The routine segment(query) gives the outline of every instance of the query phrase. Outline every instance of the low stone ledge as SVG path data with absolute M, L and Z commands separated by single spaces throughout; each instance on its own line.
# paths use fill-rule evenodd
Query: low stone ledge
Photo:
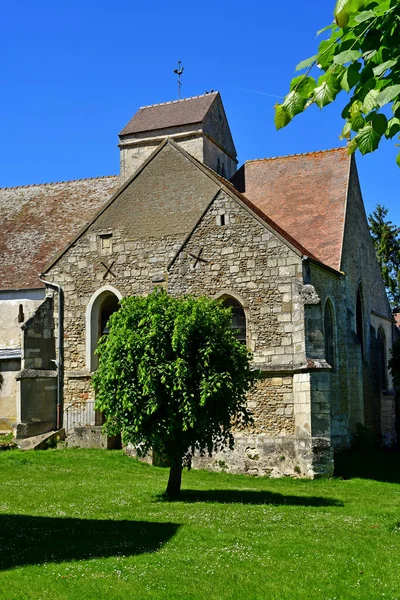
M 57 378 L 57 371 L 51 370 L 29 369 L 24 369 L 17 374 L 16 379 L 19 380 L 23 379 L 46 378 Z
M 332 371 L 332 367 L 324 359 L 307 359 L 307 363 L 290 365 L 273 365 L 265 363 L 253 364 L 251 368 L 261 371 L 262 377 L 291 375 L 316 371 Z
M 90 378 L 92 374 L 88 371 L 87 370 L 83 370 L 79 371 L 78 370 L 74 371 L 67 371 L 65 372 L 65 376 L 69 379 L 86 379 Z

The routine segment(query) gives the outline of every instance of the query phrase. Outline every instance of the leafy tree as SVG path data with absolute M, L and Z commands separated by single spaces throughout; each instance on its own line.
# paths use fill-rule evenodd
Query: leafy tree
M 350 140 L 351 132 L 355 134 L 349 143 L 349 153 L 353 153 L 357 148 L 364 154 L 376 150 L 383 136 L 391 140 L 400 130 L 400 0 L 337 0 L 334 13 L 335 21 L 317 34 L 329 31 L 329 38 L 321 41 L 315 56 L 301 62 L 297 67 L 299 71 L 306 69 L 305 73 L 295 78 L 291 81 L 289 94 L 284 98 L 284 103 L 275 105 L 275 122 L 277 129 L 286 126 L 296 114 L 303 112 L 310 104 L 315 104 L 321 108 L 334 101 L 339 93 L 344 90 L 351 96 L 342 113 L 345 122 L 341 136 Z M 323 73 L 316 79 L 309 74 L 316 66 Z M 400 167 L 400 153 L 396 162 Z
M 121 300 L 121 309 L 111 316 L 109 335 L 102 337 L 98 345 L 99 367 L 93 378 L 93 383 L 96 390 L 96 406 L 105 415 L 107 431 L 112 434 L 121 432 L 123 441 L 133 443 L 143 456 L 151 449 L 158 455 L 166 458 L 171 468 L 166 494 L 172 496 L 180 494 L 182 467 L 190 467 L 194 451 L 211 453 L 227 444 L 233 448 L 232 424 L 247 425 L 252 419 L 246 405 L 246 395 L 257 375 L 250 367 L 251 353 L 237 339 L 231 327 L 231 311 L 212 299 L 190 297 L 174 298 L 159 290 L 146 297 L 131 297 Z
M 381 269 L 382 275 L 387 291 L 392 308 L 397 308 L 400 304 L 400 228 L 395 226 L 391 221 L 387 219 L 388 209 L 378 204 L 375 210 L 368 218 L 370 227 L 370 231 L 373 239 L 377 256 Z

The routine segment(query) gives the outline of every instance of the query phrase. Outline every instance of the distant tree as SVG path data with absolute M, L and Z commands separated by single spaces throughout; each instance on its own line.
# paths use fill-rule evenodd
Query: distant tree
M 377 256 L 390 303 L 393 309 L 400 306 L 400 228 L 395 226 L 391 221 L 387 219 L 388 209 L 378 204 L 375 210 L 368 218 L 370 227 L 370 231 L 373 239 Z
M 352 131 L 355 135 L 349 144 L 349 153 L 353 153 L 358 148 L 363 155 L 376 150 L 383 136 L 391 140 L 400 130 L 400 0 L 337 0 L 334 12 L 334 22 L 317 33 L 330 32 L 329 38 L 321 41 L 316 54 L 298 65 L 297 70 L 306 69 L 305 73 L 293 79 L 290 85 L 290 92 L 281 104 L 275 106 L 275 122 L 277 129 L 286 126 L 294 116 L 303 111 L 313 103 L 322 108 L 335 100 L 339 92 L 346 91 L 350 96 L 350 100 L 343 110 L 342 115 L 345 123 L 341 136 L 349 139 Z M 316 79 L 308 74 L 317 66 L 323 73 Z M 400 167 L 400 153 L 396 162 Z M 391 106 L 391 113 L 387 110 Z
M 231 327 L 231 311 L 212 299 L 190 297 L 174 298 L 159 290 L 146 297 L 130 297 L 121 301 L 121 309 L 111 316 L 109 334 L 102 337 L 98 345 L 99 367 L 93 378 L 93 383 L 96 390 L 96 408 L 102 411 L 105 417 L 107 430 L 111 435 L 121 432 L 124 443 L 132 442 L 137 448 L 140 455 L 145 455 L 150 450 L 166 458 L 170 467 L 167 495 L 174 496 L 180 494 L 182 467 L 190 467 L 194 451 L 211 453 L 227 444 L 233 448 L 232 424 L 247 425 L 252 418 L 247 408 L 246 396 L 256 377 L 250 366 L 251 353 L 240 343 Z
M 392 348 L 390 352 L 389 369 L 393 378 L 394 384 L 398 390 L 400 387 L 400 340 L 394 343 Z

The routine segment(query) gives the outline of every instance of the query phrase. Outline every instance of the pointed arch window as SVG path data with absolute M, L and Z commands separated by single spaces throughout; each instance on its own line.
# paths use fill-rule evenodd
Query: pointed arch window
M 324 328 L 325 350 L 325 359 L 328 364 L 333 368 L 335 367 L 335 337 L 334 314 L 333 307 L 331 301 L 328 299 L 325 304 L 324 317 Z
M 246 318 L 244 310 L 242 306 L 235 298 L 231 297 L 226 297 L 223 301 L 224 306 L 231 308 L 232 316 L 232 329 L 234 329 L 236 333 L 237 338 L 241 343 L 246 344 L 247 338 Z
M 108 333 L 109 329 L 108 323 L 111 315 L 119 309 L 119 300 L 123 297 L 120 293 L 110 286 L 107 286 L 97 291 L 92 297 L 86 309 L 86 359 L 87 367 L 91 372 L 97 369 L 98 365 L 98 357 L 95 352 L 100 337 Z

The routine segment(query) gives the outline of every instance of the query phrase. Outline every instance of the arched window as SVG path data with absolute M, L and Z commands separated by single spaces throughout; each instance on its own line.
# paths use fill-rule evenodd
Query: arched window
M 87 307 L 86 314 L 86 361 L 87 367 L 91 372 L 97 369 L 98 363 L 98 357 L 95 353 L 99 339 L 103 335 L 108 333 L 108 322 L 111 315 L 119 309 L 119 300 L 123 297 L 118 291 L 110 286 L 105 286 L 94 294 Z
M 358 289 L 357 295 L 356 308 L 356 332 L 358 340 L 361 345 L 361 353 L 363 359 L 364 357 L 364 330 L 363 317 L 362 294 L 361 284 Z
M 246 319 L 244 310 L 240 303 L 235 299 L 231 297 L 224 297 L 223 303 L 226 307 L 230 307 L 232 312 L 232 327 L 236 332 L 237 339 L 244 344 L 246 344 Z
M 324 317 L 324 329 L 325 351 L 325 360 L 331 367 L 335 368 L 335 341 L 334 320 L 334 316 L 333 307 L 331 301 L 328 299 L 325 304 Z
M 23 323 L 25 319 L 24 314 L 23 305 L 21 304 L 19 304 L 18 319 L 18 323 Z
M 378 343 L 378 357 L 379 365 L 378 363 L 379 372 L 380 390 L 387 390 L 387 369 L 386 346 L 386 337 L 383 328 L 379 327 L 377 339 Z

